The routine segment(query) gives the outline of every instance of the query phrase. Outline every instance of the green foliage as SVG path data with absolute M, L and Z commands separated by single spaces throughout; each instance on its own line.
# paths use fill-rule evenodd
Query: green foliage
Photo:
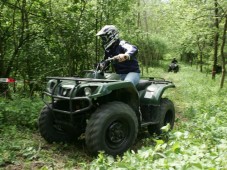
M 163 59 L 167 51 L 167 47 L 165 42 L 162 38 L 155 36 L 151 36 L 146 38 L 140 39 L 137 42 L 139 50 L 140 48 L 139 56 L 139 60 L 143 62 L 141 63 L 146 66 L 153 66 L 157 65 L 158 62 Z
M 0 77 L 13 76 L 17 79 L 24 79 L 30 81 L 40 79 L 46 76 L 74 75 L 84 69 L 90 69 L 94 64 L 102 59 L 103 51 L 100 46 L 96 42 L 96 37 L 95 35 L 99 28 L 106 24 L 115 24 L 122 28 L 125 27 L 121 24 L 125 22 L 125 14 L 131 10 L 130 5 L 135 0 L 105 1 L 101 0 L 81 1 L 68 0 L 56 1 L 49 1 L 41 0 L 39 1 L 16 1 L 18 2 L 10 1 L 0 1 L 0 22 L 1 20 L 0 29 L 0 43 Z M 125 32 L 123 28 L 121 32 Z M 135 26 L 135 23 L 130 24 Z M 96 51 L 98 52 L 96 57 Z
M 26 158 L 30 159 L 35 156 L 33 145 L 33 147 L 29 146 L 30 145 L 34 142 L 30 140 L 29 141 L 30 135 L 28 135 L 28 132 L 31 133 L 25 129 L 19 133 L 19 131 L 16 126 L 17 125 L 13 125 L 11 126 L 5 126 L 0 129 L 2 136 L 1 134 L 0 146 L 1 144 L 0 150 L 0 154 L 2 155 L 0 158 L 0 166 L 1 166 L 6 163 L 13 163 L 17 164 L 17 158 L 16 160 L 17 155 L 20 155 L 26 159 Z
M 169 49 L 171 49 L 170 53 L 175 56 L 184 57 L 186 61 L 195 60 L 203 60 L 199 62 L 208 63 L 213 60 L 214 53 L 213 50 L 213 38 L 215 33 L 218 32 L 222 35 L 223 29 L 223 23 L 224 25 L 223 15 L 225 15 L 227 10 L 226 1 L 224 0 L 218 0 L 218 19 L 220 23 L 218 29 L 215 28 L 214 23 L 215 16 L 214 15 L 214 0 L 200 1 L 191 0 L 183 1 L 174 0 L 170 0 L 163 5 L 159 15 L 161 18 L 162 22 L 161 26 L 166 26 L 159 30 L 161 30 L 167 34 L 164 35 L 168 40 L 168 45 Z M 187 54 L 192 54 L 195 56 L 187 55 Z M 222 39 L 219 39 L 220 44 Z M 221 58 L 218 58 L 220 63 Z
M 40 110 L 43 104 L 43 103 L 40 98 L 36 98 L 32 99 L 28 98 L 24 98 L 20 96 L 13 96 L 11 100 L 2 98 L 0 98 L 0 127 L 3 127 L 7 125 L 12 125 L 25 126 L 31 128 L 36 128 L 37 126 L 37 118 Z
M 194 54 L 193 59 L 197 57 L 199 53 L 203 54 L 203 63 L 212 63 L 213 53 L 212 49 L 213 35 L 217 30 L 221 35 L 224 21 L 221 20 L 226 12 L 226 0 L 219 0 L 220 30 L 213 29 L 213 0 L 201 1 L 190 0 L 184 1 L 171 0 L 167 1 L 157 0 L 148 0 L 144 1 L 130 0 L 100 0 L 80 1 L 76 0 L 48 1 L 43 0 L 35 1 L 11 1 L 0 1 L 1 10 L 0 11 L 0 30 L 1 34 L 0 39 L 0 77 L 12 76 L 19 80 L 22 79 L 30 81 L 33 80 L 39 80 L 47 76 L 74 75 L 82 70 L 92 68 L 93 64 L 102 60 L 103 50 L 98 39 L 97 43 L 95 34 L 103 25 L 110 24 L 114 24 L 119 28 L 121 38 L 133 43 L 139 47 L 139 59 L 146 67 L 157 65 L 168 51 L 169 57 L 180 57 L 181 54 L 187 54 L 181 56 L 188 58 L 190 53 Z

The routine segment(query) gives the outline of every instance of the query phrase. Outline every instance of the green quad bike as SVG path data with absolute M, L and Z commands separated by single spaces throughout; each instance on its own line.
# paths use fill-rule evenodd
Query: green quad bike
M 45 105 L 40 114 L 38 122 L 39 130 L 42 137 L 49 143 L 58 142 L 71 142 L 77 140 L 80 136 L 85 136 L 86 147 L 90 153 L 96 155 L 99 151 L 103 151 L 107 154 L 115 156 L 123 154 L 127 150 L 133 145 L 137 137 L 138 131 L 146 128 L 150 134 L 156 133 L 158 135 L 162 133 L 161 128 L 169 123 L 171 128 L 174 126 L 175 114 L 174 104 L 167 98 L 162 98 L 163 92 L 168 88 L 174 88 L 175 86 L 172 82 L 159 78 L 151 78 L 141 79 L 139 83 L 136 87 L 130 82 L 118 80 L 117 74 L 105 73 L 101 71 L 98 69 L 85 71 L 82 77 L 48 77 L 47 87 L 43 94 L 43 100 Z

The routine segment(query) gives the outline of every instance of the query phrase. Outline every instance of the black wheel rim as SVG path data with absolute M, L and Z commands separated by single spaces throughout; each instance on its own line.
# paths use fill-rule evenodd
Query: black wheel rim
M 119 147 L 126 141 L 129 135 L 129 127 L 127 123 L 128 122 L 125 122 L 117 120 L 117 121 L 112 122 L 108 127 L 106 133 L 106 142 L 109 147 L 113 149 L 115 149 Z

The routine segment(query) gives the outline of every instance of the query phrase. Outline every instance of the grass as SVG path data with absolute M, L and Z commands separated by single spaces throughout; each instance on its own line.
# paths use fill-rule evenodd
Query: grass
M 0 115 L 0 122 L 3 122 L 0 126 L 0 169 L 40 169 L 44 170 L 48 169 L 114 169 L 118 168 L 135 170 L 142 169 L 222 169 L 227 169 L 225 162 L 227 155 L 225 152 L 227 149 L 227 117 L 226 119 L 227 106 L 226 89 L 219 90 L 220 78 L 218 74 L 215 80 L 211 80 L 211 76 L 204 73 L 200 73 L 195 67 L 181 65 L 180 73 L 168 73 L 166 69 L 158 68 L 150 68 L 148 73 L 143 76 L 156 77 L 161 77 L 173 81 L 176 86 L 174 89 L 169 89 L 163 94 L 175 103 L 177 117 L 175 126 L 173 130 L 163 135 L 163 138 L 154 138 L 139 137 L 136 143 L 132 148 L 135 151 L 129 151 L 121 158 L 114 159 L 102 153 L 97 157 L 90 157 L 87 153 L 85 145 L 83 141 L 72 144 L 48 144 L 40 136 L 36 128 L 30 128 L 34 121 L 29 123 L 29 126 L 25 126 L 24 119 L 17 115 L 17 121 L 23 122 L 23 126 L 18 125 L 14 119 L 13 124 L 9 124 L 1 119 L 1 112 Z M 35 101 L 36 105 L 32 101 L 26 105 L 33 107 L 29 110 L 33 114 L 31 118 L 38 117 L 38 111 L 42 106 L 42 102 Z M 10 107 L 10 104 L 17 105 L 22 105 L 21 101 L 17 103 L 10 101 L 3 111 L 8 110 L 8 114 L 16 114 L 15 107 Z M 25 118 L 28 111 L 24 112 L 19 109 L 18 111 Z M 1 100 L 0 104 L 4 104 Z

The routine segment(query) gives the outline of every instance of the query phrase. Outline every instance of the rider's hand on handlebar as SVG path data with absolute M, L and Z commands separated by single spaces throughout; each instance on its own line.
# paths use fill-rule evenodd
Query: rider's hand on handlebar
M 114 56 L 114 59 L 116 59 L 120 62 L 122 62 L 129 59 L 130 58 L 128 54 L 120 54 L 116 56 Z
M 105 62 L 103 62 L 99 64 L 100 71 L 101 70 L 103 70 L 104 69 L 106 65 Z

